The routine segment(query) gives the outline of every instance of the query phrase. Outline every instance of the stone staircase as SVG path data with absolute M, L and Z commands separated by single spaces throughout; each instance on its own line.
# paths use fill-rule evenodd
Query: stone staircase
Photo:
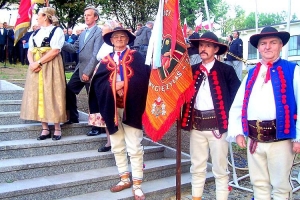
M 111 193 L 109 190 L 110 186 L 116 184 L 119 180 L 117 169 L 115 165 L 114 157 L 111 152 L 99 153 L 97 151 L 98 147 L 106 144 L 106 134 L 102 134 L 94 137 L 89 137 L 84 134 L 91 129 L 87 124 L 87 114 L 80 112 L 80 123 L 76 124 L 68 125 L 62 127 L 63 138 L 58 141 L 53 141 L 49 139 L 42 141 L 35 140 L 41 131 L 41 126 L 38 122 L 22 120 L 19 118 L 21 101 L 23 90 L 22 88 L 5 81 L 0 81 L 0 199 L 19 200 L 30 200 L 34 199 L 43 200 L 61 199 L 78 200 L 84 199 L 89 200 L 98 200 L 133 199 L 131 188 L 117 193 Z M 152 141 L 145 137 L 142 143 L 145 151 L 144 158 L 145 162 L 143 190 L 146 195 L 147 199 L 161 200 L 176 195 L 176 150 Z M 181 191 L 190 190 L 190 183 L 191 177 L 189 172 L 190 164 L 189 154 L 182 153 L 181 168 Z M 54 125 L 50 125 L 50 130 L 54 129 Z M 211 172 L 208 172 L 208 177 L 212 177 Z

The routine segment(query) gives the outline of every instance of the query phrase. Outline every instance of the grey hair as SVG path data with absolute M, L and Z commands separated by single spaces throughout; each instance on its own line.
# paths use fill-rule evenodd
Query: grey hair
M 98 9 L 91 5 L 88 5 L 84 10 L 84 11 L 89 10 L 90 10 L 90 9 L 94 11 L 94 16 L 97 16 L 98 17 L 97 21 L 98 21 L 100 17 L 100 13 L 99 13 Z
M 102 24 L 107 26 L 112 30 L 117 27 L 119 26 L 117 22 L 113 20 L 109 20 L 105 21 L 105 22 L 106 23 Z
M 154 22 L 153 21 L 149 21 L 145 24 L 148 25 L 152 25 L 153 28 Z

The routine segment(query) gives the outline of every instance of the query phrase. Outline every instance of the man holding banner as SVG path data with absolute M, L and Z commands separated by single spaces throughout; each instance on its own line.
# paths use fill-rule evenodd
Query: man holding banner
M 210 153 L 212 160 L 212 171 L 214 175 L 216 184 L 216 200 L 227 200 L 229 195 L 228 182 L 229 180 L 227 168 L 227 163 L 228 143 L 226 139 L 228 123 L 228 114 L 229 110 L 240 84 L 240 82 L 233 68 L 215 59 L 215 55 L 222 55 L 228 50 L 227 46 L 218 42 L 217 36 L 211 32 L 206 32 L 198 39 L 191 39 L 190 42 L 198 49 L 202 60 L 201 64 L 192 65 L 194 84 L 196 91 L 190 102 L 186 103 L 183 108 L 182 121 L 182 128 L 190 132 L 190 143 L 191 167 L 190 171 L 192 175 L 192 192 L 193 200 L 200 200 L 203 193 L 204 186 L 206 177 L 207 161 Z

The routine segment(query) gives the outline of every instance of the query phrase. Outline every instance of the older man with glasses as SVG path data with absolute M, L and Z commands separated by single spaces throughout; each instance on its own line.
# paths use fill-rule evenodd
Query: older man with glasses
M 111 188 L 111 192 L 118 192 L 131 187 L 134 195 L 134 199 L 146 199 L 141 187 L 143 176 L 143 149 L 141 142 L 143 138 L 142 123 L 142 115 L 145 109 L 147 92 L 150 73 L 150 67 L 145 65 L 145 60 L 144 56 L 135 50 L 127 48 L 128 44 L 134 41 L 135 37 L 131 32 L 121 27 L 118 27 L 103 36 L 104 42 L 113 47 L 113 52 L 102 59 L 97 71 L 92 80 L 89 96 L 89 105 L 91 113 L 100 113 L 105 121 L 111 140 L 111 149 L 114 154 L 116 163 L 121 181 Z M 131 183 L 127 155 L 127 151 L 130 158 L 132 178 Z

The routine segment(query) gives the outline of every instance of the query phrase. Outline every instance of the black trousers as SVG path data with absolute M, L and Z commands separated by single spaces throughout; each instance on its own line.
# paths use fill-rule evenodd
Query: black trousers
M 69 118 L 72 122 L 76 122 L 79 121 L 79 114 L 77 108 L 77 99 L 76 95 L 78 95 L 85 86 L 85 88 L 88 95 L 88 93 L 90 84 L 81 81 L 79 75 L 79 69 L 77 69 L 73 74 L 67 85 L 66 90 L 66 107 L 69 112 L 70 115 Z M 99 130 L 101 129 L 97 127 L 93 127 L 93 129 L 99 129 Z
M 5 45 L 4 44 L 0 44 L 0 62 L 4 62 L 6 59 Z
M 23 48 L 23 44 L 19 45 L 20 63 L 21 61 L 22 65 L 29 65 L 29 62 L 27 57 L 28 49 L 29 48 Z
M 90 84 L 81 81 L 79 75 L 79 69 L 73 73 L 73 74 L 67 85 L 66 90 L 66 103 L 67 103 L 66 107 L 69 112 L 70 116 L 69 115 L 70 120 L 74 122 L 78 121 L 79 116 L 77 108 L 77 99 L 76 95 L 78 95 L 84 87 L 86 88 L 86 92 L 88 93 L 89 87 Z
M 17 47 L 13 46 L 9 46 L 8 49 L 8 55 L 9 63 L 12 64 L 16 64 L 17 62 Z

